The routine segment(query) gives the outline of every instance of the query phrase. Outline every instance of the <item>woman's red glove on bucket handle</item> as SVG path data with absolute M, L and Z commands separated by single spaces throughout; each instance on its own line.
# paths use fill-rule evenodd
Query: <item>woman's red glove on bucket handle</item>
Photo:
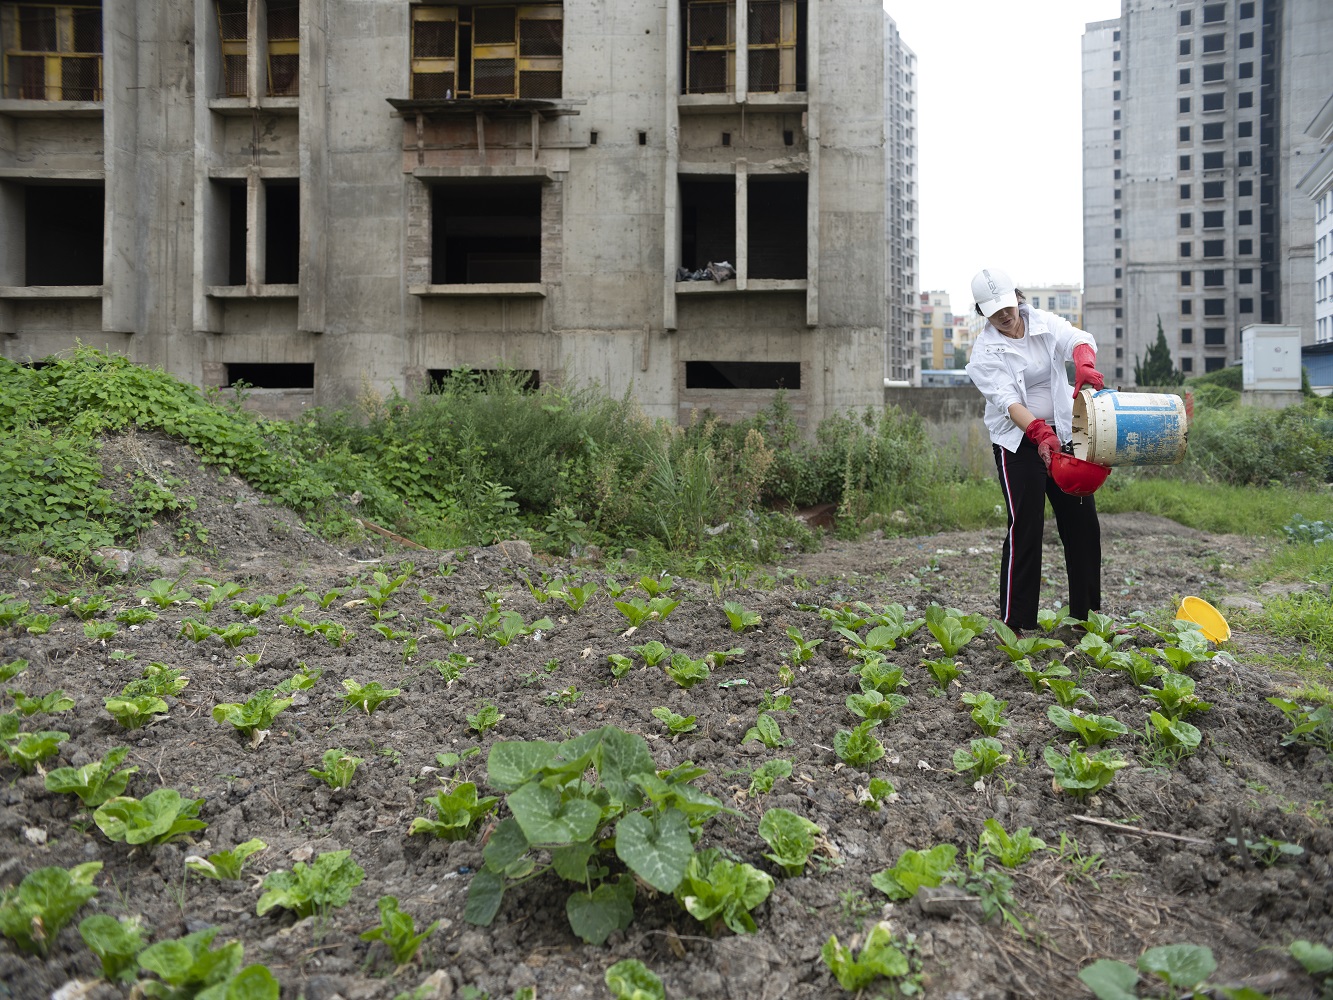
M 1075 380 L 1074 397 L 1076 398 L 1085 385 L 1090 386 L 1096 390 L 1102 390 L 1104 386 L 1104 380 L 1102 374 L 1095 367 L 1096 357 L 1094 349 L 1086 344 L 1079 344 L 1074 347 L 1072 355 L 1075 366 Z
M 1043 419 L 1038 418 L 1032 420 L 1024 431 L 1026 437 L 1036 445 L 1040 458 L 1049 471 L 1053 454 L 1060 450 L 1060 443 L 1056 434 Z

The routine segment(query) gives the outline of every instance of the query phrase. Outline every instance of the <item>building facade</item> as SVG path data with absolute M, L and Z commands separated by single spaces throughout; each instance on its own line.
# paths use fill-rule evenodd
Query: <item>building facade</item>
M 1029 285 L 1020 282 L 1019 286 L 1032 306 L 1058 315 L 1077 328 L 1083 329 L 1083 291 L 1079 284 Z
M 1328 98 L 1304 131 L 1319 143 L 1319 151 L 1300 183 L 1301 190 L 1314 204 L 1315 213 L 1314 246 L 1314 344 L 1333 344 L 1333 93 Z
M 884 20 L 885 173 L 885 208 L 886 238 L 885 261 L 887 348 L 885 378 L 919 385 L 916 331 L 919 322 L 918 301 L 917 255 L 916 142 L 916 56 L 902 41 L 895 22 L 886 14 Z
M 0 101 L 0 353 L 32 360 L 83 342 L 128 354 L 204 386 L 248 381 L 270 411 L 345 404 L 362 392 L 415 391 L 457 369 L 517 368 L 536 382 L 597 383 L 616 395 L 630 388 L 647 413 L 677 421 L 699 407 L 737 418 L 763 407 L 781 386 L 803 422 L 880 399 L 885 353 L 883 8 L 870 0 L 572 0 L 517 6 L 511 3 L 410 4 L 401 0 L 92 0 L 70 4 L 0 4 L 5 86 Z
M 1313 340 L 1313 204 L 1296 190 L 1317 146 L 1303 131 L 1327 93 L 1324 64 L 1333 45 L 1333 6 L 1318 0 L 1123 0 L 1121 18 L 1088 24 L 1083 41 L 1085 323 L 1099 341 L 1101 358 L 1113 344 L 1115 364 L 1103 367 L 1117 382 L 1132 383 L 1134 364 L 1155 340 L 1159 318 L 1177 366 L 1187 375 L 1214 370 L 1240 360 L 1240 329 L 1255 322 L 1298 326 Z
M 965 316 L 955 316 L 952 310 L 949 293 L 945 291 L 935 290 L 920 292 L 918 357 L 922 371 L 931 370 L 937 371 L 962 367 L 955 364 L 955 347 L 966 334 Z

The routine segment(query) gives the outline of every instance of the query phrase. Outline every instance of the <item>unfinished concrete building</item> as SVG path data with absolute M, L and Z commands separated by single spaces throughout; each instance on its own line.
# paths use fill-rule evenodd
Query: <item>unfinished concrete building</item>
M 648 414 L 679 421 L 703 406 L 731 419 L 758 410 L 782 387 L 808 426 L 830 411 L 879 401 L 885 362 L 884 14 L 877 0 L 570 0 L 552 3 L 409 4 L 403 0 L 87 0 L 81 3 L 0 3 L 4 72 L 0 114 L 0 354 L 34 360 L 84 341 L 162 367 L 200 385 L 254 384 L 257 404 L 276 414 L 350 403 L 362 390 L 415 392 L 452 371 L 505 367 L 530 372 L 533 382 L 598 383 L 617 395 L 630 387 Z

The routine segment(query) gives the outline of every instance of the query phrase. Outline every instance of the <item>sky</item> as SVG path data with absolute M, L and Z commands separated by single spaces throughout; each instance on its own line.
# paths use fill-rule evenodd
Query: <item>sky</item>
M 954 311 L 971 306 L 970 279 L 983 266 L 1007 270 L 1020 287 L 1059 283 L 1082 284 L 1081 41 L 1085 23 L 1119 17 L 1121 0 L 1023 0 L 1010 4 L 978 0 L 885 0 L 885 9 L 897 24 L 904 42 L 917 55 L 917 184 L 920 290 L 948 290 Z

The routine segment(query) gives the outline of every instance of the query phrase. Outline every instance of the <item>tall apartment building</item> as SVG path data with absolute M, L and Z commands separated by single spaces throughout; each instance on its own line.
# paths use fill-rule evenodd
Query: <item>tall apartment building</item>
M 885 120 L 886 324 L 887 346 L 885 377 L 919 385 L 916 351 L 917 306 L 916 93 L 916 56 L 902 41 L 895 22 L 886 14 L 884 20 L 884 78 Z
M 676 420 L 703 406 L 731 418 L 756 411 L 782 386 L 802 420 L 880 401 L 885 352 L 884 20 L 877 0 L 643 0 L 436 4 L 386 0 L 85 0 L 69 3 L 0 3 L 5 85 L 0 103 L 0 353 L 36 359 L 83 341 L 159 365 L 201 386 L 250 381 L 271 411 L 347 403 L 363 389 L 413 391 L 451 370 L 514 367 L 538 381 L 597 382 L 615 394 L 631 388 L 648 414 Z
M 1319 152 L 1301 180 L 1300 188 L 1315 205 L 1315 228 L 1313 232 L 1315 273 L 1314 278 L 1314 344 L 1333 344 L 1333 94 L 1331 94 L 1304 131 L 1319 143 Z
M 1159 316 L 1177 365 L 1187 374 L 1214 370 L 1240 360 L 1240 329 L 1253 322 L 1298 325 L 1313 339 L 1313 206 L 1296 188 L 1317 146 L 1303 131 L 1327 93 L 1324 66 L 1333 47 L 1333 6 L 1321 0 L 1123 0 L 1121 18 L 1088 24 L 1083 41 L 1085 323 L 1099 341 L 1101 357 L 1114 344 L 1115 364 L 1103 367 L 1117 382 L 1131 382 L 1134 363 L 1155 340 Z

